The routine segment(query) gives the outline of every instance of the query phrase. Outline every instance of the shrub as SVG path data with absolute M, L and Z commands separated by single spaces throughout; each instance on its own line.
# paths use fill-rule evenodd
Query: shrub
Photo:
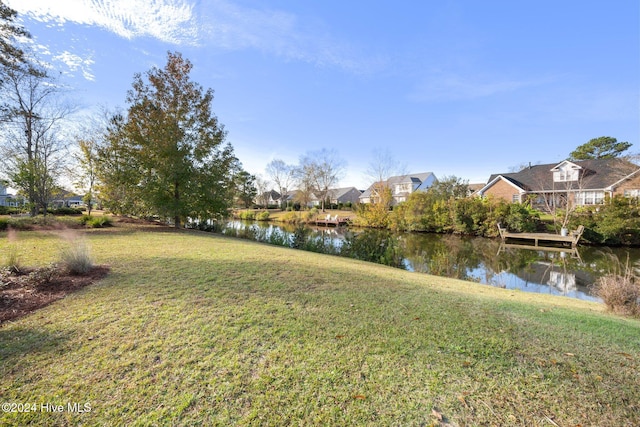
M 300 222 L 300 218 L 298 214 L 297 213 L 292 211 L 288 211 L 288 212 L 283 215 L 282 214 L 281 220 L 282 222 L 290 224 L 297 224 Z
M 245 220 L 255 220 L 255 213 L 256 212 L 247 210 L 248 211 L 241 211 L 239 215 L 240 219 Z
M 83 213 L 80 209 L 68 207 L 59 207 L 61 208 L 49 209 L 47 211 L 55 215 L 79 215 Z
M 29 273 L 28 279 L 31 284 L 37 286 L 44 286 L 50 284 L 55 277 L 58 273 L 58 266 L 54 263 L 47 266 L 39 268 Z
M 84 241 L 70 240 L 68 244 L 61 251 L 61 264 L 69 273 L 82 275 L 88 273 L 93 266 L 93 262 L 91 258 L 89 248 Z
M 298 225 L 295 230 L 291 238 L 291 247 L 295 249 L 302 249 L 306 242 L 309 235 L 310 231 L 306 226 L 302 225 Z
M 0 218 L 0 231 L 4 231 L 8 229 L 9 223 L 9 218 Z
M 627 276 L 613 275 L 608 275 L 600 278 L 594 287 L 594 293 L 603 300 L 608 309 L 619 314 L 640 317 L 640 287 L 634 280 Z
M 84 220 L 84 224 L 88 227 L 93 228 L 100 228 L 112 226 L 112 222 L 110 218 L 105 216 L 97 216 L 93 217 L 85 215 L 83 215 L 82 219 L 89 217 Z
M 268 221 L 270 216 L 270 213 L 267 211 L 263 211 L 256 215 L 256 220 L 261 221 Z
M 640 285 L 637 281 L 637 277 L 633 274 L 633 269 L 627 265 L 623 271 L 615 272 L 604 276 L 598 279 L 593 288 L 595 295 L 602 299 L 608 309 L 618 314 L 636 317 L 640 317 Z

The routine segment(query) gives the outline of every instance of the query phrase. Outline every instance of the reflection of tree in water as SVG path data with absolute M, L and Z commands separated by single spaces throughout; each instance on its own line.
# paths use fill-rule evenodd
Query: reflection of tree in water
M 483 248 L 473 243 L 478 239 L 467 239 L 456 236 L 425 234 L 421 235 L 411 234 L 402 235 L 405 257 L 411 265 L 414 271 L 459 279 L 474 280 L 469 275 L 469 271 L 478 268 L 482 264 L 483 256 Z
M 340 251 L 340 255 L 356 259 L 373 262 L 400 268 L 404 268 L 404 255 L 400 239 L 387 230 L 368 229 L 359 233 L 347 233 Z

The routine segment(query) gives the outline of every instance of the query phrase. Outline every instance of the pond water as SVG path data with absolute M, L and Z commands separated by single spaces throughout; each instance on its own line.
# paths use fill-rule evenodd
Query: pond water
M 555 248 L 535 250 L 525 249 L 516 245 L 505 245 L 498 239 L 493 239 L 424 233 L 393 233 L 377 230 L 356 230 L 343 228 L 299 227 L 269 223 L 231 221 L 225 225 L 226 233 L 282 245 L 376 261 L 413 271 L 472 281 L 481 284 L 530 292 L 544 293 L 594 301 L 600 301 L 590 293 L 590 286 L 602 275 L 618 271 L 626 265 L 640 267 L 640 248 L 580 247 L 576 250 Z

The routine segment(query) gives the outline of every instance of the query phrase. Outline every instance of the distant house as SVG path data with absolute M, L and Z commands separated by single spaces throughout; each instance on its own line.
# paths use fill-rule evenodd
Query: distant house
M 66 204 L 68 207 L 77 208 L 81 207 L 85 205 L 83 196 L 76 195 L 70 197 L 66 199 Z
M 593 205 L 603 203 L 606 196 L 624 195 L 630 197 L 640 197 L 640 167 L 626 160 L 618 158 L 577 161 L 566 160 L 556 164 L 550 164 L 530 166 L 516 173 L 495 174 L 490 177 L 488 183 L 476 193 L 482 197 L 491 196 L 516 203 L 530 200 L 533 206 L 539 209 L 566 206 L 568 200 L 578 205 Z
M 22 196 L 18 196 L 8 193 L 7 187 L 0 181 L 0 206 L 11 207 L 18 207 L 24 205 L 26 202 Z
M 345 187 L 343 188 L 330 189 L 327 196 L 329 203 L 334 205 L 351 203 L 352 204 L 358 203 L 360 195 L 363 193 L 355 187 Z M 309 203 L 313 206 L 320 206 L 323 202 L 318 198 L 314 194 Z
M 476 195 L 486 184 L 484 183 L 471 183 L 467 185 L 467 196 L 472 197 Z
M 255 201 L 257 205 L 262 205 L 266 202 L 267 206 L 279 204 L 280 198 L 280 193 L 274 190 L 271 190 L 257 196 Z
M 392 204 L 397 204 L 406 201 L 410 194 L 417 191 L 426 191 L 438 180 L 432 172 L 423 172 L 425 173 L 411 174 L 391 177 L 383 182 L 377 182 L 373 184 L 359 196 L 360 203 L 371 203 L 376 201 L 379 196 L 377 193 L 379 188 L 389 188 L 392 193 L 393 200 Z

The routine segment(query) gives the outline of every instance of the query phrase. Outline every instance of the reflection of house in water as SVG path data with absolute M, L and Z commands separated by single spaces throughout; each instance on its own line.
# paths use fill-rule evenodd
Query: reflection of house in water
M 545 284 L 555 289 L 563 295 L 567 295 L 573 292 L 578 291 L 588 293 L 588 288 L 594 281 L 592 277 L 586 272 L 573 270 L 568 270 L 565 266 L 556 264 L 549 262 L 534 262 L 525 269 L 514 273 L 527 283 Z
M 576 275 L 572 273 L 561 272 L 557 271 L 550 271 L 548 284 L 558 289 L 564 294 L 577 290 L 576 281 Z

